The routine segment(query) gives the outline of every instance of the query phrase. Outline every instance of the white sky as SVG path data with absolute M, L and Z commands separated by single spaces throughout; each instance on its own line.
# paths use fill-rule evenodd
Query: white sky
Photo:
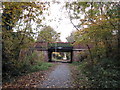
M 50 2 L 49 12 L 48 10 L 49 14 L 49 16 L 45 15 L 46 20 L 42 22 L 45 23 L 43 24 L 50 25 L 53 29 L 54 27 L 54 31 L 55 30 L 59 33 L 60 31 L 61 34 L 60 39 L 64 42 L 68 41 L 66 39 L 66 37 L 70 35 L 70 34 L 74 29 L 73 25 L 70 23 L 69 17 L 67 12 L 64 6 L 65 5 L 64 0 L 58 0 L 62 3 L 57 4 L 59 3 L 54 3 Z
M 75 29 L 71 23 L 67 12 L 64 6 L 65 4 L 65 2 L 70 2 L 77 1 L 81 1 L 80 0 L 37 0 L 39 1 L 43 1 L 43 2 L 47 1 L 47 2 L 49 1 L 50 3 L 50 5 L 49 10 L 50 14 L 48 17 L 47 15 L 45 16 L 46 20 L 42 23 L 46 23 L 44 24 L 49 25 L 53 28 L 55 29 L 53 30 L 57 30 L 56 31 L 61 33 L 60 39 L 64 42 L 68 41 L 66 39 L 66 37 L 70 35 L 73 30 L 75 30 Z M 84 15 L 80 15 L 82 16 L 79 18 L 83 19 L 84 17 Z M 96 3 L 96 0 L 87 0 L 85 1 L 95 1 Z M 60 2 L 59 4 L 55 3 L 52 2 L 56 2 L 54 1 L 58 2 L 56 1 Z M 76 23 L 78 23 L 78 21 L 74 21 L 74 25 Z M 105 1 L 103 0 L 97 0 L 98 1 Z M 82 2 L 86 2 L 83 0 L 81 0 Z M 87 26 L 84 26 L 85 29 Z M 110 0 L 106 0 L 106 2 L 108 1 Z M 81 29 L 83 28 L 82 26 Z
M 66 1 L 68 2 L 75 1 L 77 0 L 58 0 L 60 2 L 59 4 L 54 2 L 57 1 L 57 0 L 49 0 L 50 4 L 50 6 L 48 10 L 49 11 L 44 11 L 43 15 L 41 16 L 45 17 L 45 20 L 42 20 L 42 24 L 44 25 L 48 25 L 52 27 L 53 29 L 59 33 L 61 33 L 60 38 L 62 42 L 66 42 L 67 41 L 66 38 L 67 37 L 71 34 L 74 29 L 75 31 L 75 29 L 71 23 L 67 12 L 65 6 L 64 6 Z M 36 28 L 37 24 L 33 21 L 31 22 L 32 26 L 32 29 L 36 29 Z M 75 21 L 74 19 L 74 24 L 79 22 L 77 20 Z M 38 30 L 42 29 L 40 28 L 42 27 L 38 28 L 37 29 Z M 21 24 L 24 24 L 24 22 L 21 22 Z M 36 30 L 33 30 L 33 32 L 36 32 Z M 36 33 L 36 37 L 37 35 L 39 33 Z M 44 3 L 46 0 L 43 0 Z M 27 14 L 27 11 L 23 11 L 26 12 Z M 42 2 L 42 0 L 39 1 Z M 82 14 L 81 17 L 83 17 Z M 20 23 L 19 20 L 18 22 Z M 23 28 L 25 27 L 20 27 Z M 49 12 L 49 16 L 48 14 Z
M 59 33 L 61 33 L 60 39 L 64 42 L 68 41 L 66 39 L 66 37 L 70 35 L 73 30 L 75 30 L 75 29 L 71 23 L 67 12 L 64 6 L 66 1 L 67 2 L 78 1 L 76 0 L 36 0 L 42 2 L 42 1 L 45 2 L 45 1 L 50 2 L 50 6 L 48 11 L 45 12 L 49 12 L 49 16 L 45 14 L 45 18 L 47 18 L 41 23 L 48 25 L 50 25 L 53 29 L 54 27 L 54 31 L 55 30 Z M 36 26 L 35 22 L 34 24 L 33 22 L 33 28 L 37 27 Z M 57 3 L 52 3 L 56 1 L 61 2 L 59 4 Z M 74 20 L 74 24 L 79 22 L 75 21 Z M 80 16 L 83 17 L 83 15 Z
M 48 10 L 49 11 L 44 11 L 42 17 L 45 17 L 45 20 L 42 20 L 42 25 L 46 25 L 50 26 L 56 31 L 59 33 L 61 33 L 60 36 L 60 38 L 62 42 L 66 42 L 67 41 L 66 38 L 67 37 L 70 35 L 73 30 L 75 30 L 75 29 L 71 23 L 69 18 L 68 14 L 64 5 L 65 5 L 65 1 L 70 1 L 68 2 L 72 1 L 76 1 L 74 0 L 69 0 L 71 1 L 67 0 L 59 0 L 60 3 L 58 3 L 60 4 L 53 2 L 57 0 L 49 0 L 50 4 L 50 6 Z M 39 34 L 35 32 L 37 31 L 33 29 L 36 29 L 36 27 L 38 32 L 41 28 L 42 27 L 38 28 L 37 27 L 37 23 L 36 23 L 33 21 L 31 21 L 33 32 L 36 33 L 35 37 Z M 14 31 L 16 31 L 20 24 L 24 26 L 22 26 L 20 27 L 21 31 L 24 27 L 25 29 L 25 24 L 23 19 L 21 23 L 21 21 L 20 19 L 18 22 L 18 24 L 14 29 Z M 24 14 L 29 12 L 25 11 L 24 10 Z M 43 0 L 44 3 L 46 1 L 44 0 Z M 39 1 L 41 2 L 43 1 L 41 0 Z M 40 17 L 41 19 L 41 14 Z M 49 12 L 49 16 L 48 14 Z

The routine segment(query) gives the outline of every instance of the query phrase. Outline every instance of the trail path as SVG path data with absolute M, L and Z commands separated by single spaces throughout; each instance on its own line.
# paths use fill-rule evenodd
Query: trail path
M 40 88 L 68 88 L 73 87 L 73 79 L 71 75 L 71 71 L 69 65 L 66 63 L 61 63 L 59 64 L 53 69 L 54 70 L 49 73 L 48 74 L 46 77 L 46 78 L 42 83 L 40 86 Z
M 75 77 L 75 72 L 74 68 L 71 68 L 75 66 L 72 66 L 68 63 L 60 63 L 55 62 L 54 64 L 56 65 L 52 67 L 48 70 L 46 71 L 41 71 L 30 73 L 26 75 L 22 76 L 20 76 L 16 79 L 13 81 L 9 83 L 9 82 L 4 84 L 3 87 L 4 88 L 33 88 L 31 87 L 38 88 L 71 88 L 75 86 L 75 82 L 74 84 L 75 79 L 76 75 Z

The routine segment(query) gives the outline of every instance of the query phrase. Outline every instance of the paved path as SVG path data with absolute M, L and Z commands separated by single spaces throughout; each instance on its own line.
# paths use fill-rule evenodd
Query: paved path
M 72 84 L 73 80 L 71 76 L 70 66 L 69 68 L 68 63 L 61 63 L 57 65 L 53 70 L 54 71 L 52 71 L 47 75 L 47 79 L 43 81 L 43 82 L 40 87 L 41 88 L 68 88 L 72 87 Z

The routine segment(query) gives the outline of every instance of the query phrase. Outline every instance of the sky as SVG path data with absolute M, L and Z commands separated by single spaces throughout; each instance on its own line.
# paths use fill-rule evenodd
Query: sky
M 67 37 L 72 33 L 72 31 L 76 30 L 75 29 L 71 23 L 69 17 L 69 16 L 66 10 L 65 6 L 65 2 L 69 2 L 76 1 L 78 0 L 37 0 L 39 1 L 44 2 L 48 1 L 47 2 L 49 1 L 50 2 L 50 6 L 48 10 L 49 11 L 45 11 L 43 16 L 45 16 L 45 20 L 43 20 L 42 24 L 51 26 L 53 29 L 59 33 L 61 33 L 60 37 L 61 41 L 65 42 L 67 41 L 66 38 Z M 37 25 L 33 22 L 32 21 L 33 25 L 32 25 L 34 29 Z M 74 25 L 76 23 L 78 23 L 78 21 L 74 21 Z M 50 14 L 48 16 L 46 13 L 46 12 Z M 84 17 L 82 14 L 81 17 Z M 60 3 L 55 3 L 58 2 Z
M 46 18 L 44 22 L 43 20 L 43 24 L 49 25 L 50 26 L 56 31 L 59 33 L 61 33 L 60 37 L 61 41 L 66 42 L 66 40 L 67 42 L 66 37 L 70 35 L 73 30 L 75 30 L 75 29 L 71 23 L 67 12 L 65 6 L 64 8 L 65 2 L 65 0 L 58 0 L 60 1 L 59 5 L 58 3 L 53 3 L 51 0 L 50 5 L 50 6 L 48 10 L 49 16 L 47 15 L 44 17 Z
M 40 24 L 44 25 L 51 26 L 56 32 L 61 33 L 60 36 L 60 38 L 62 42 L 66 42 L 67 41 L 66 38 L 67 37 L 71 34 L 74 29 L 75 31 L 75 29 L 71 23 L 69 17 L 67 10 L 66 12 L 65 3 L 66 1 L 70 2 L 71 1 L 76 1 L 74 0 L 58 0 L 60 3 L 55 2 L 56 0 L 49 0 L 50 4 L 50 8 L 49 6 L 48 10 L 45 10 L 42 15 L 42 17 L 45 17 L 45 20 L 42 20 L 42 23 Z M 17 31 L 18 27 L 22 30 L 22 29 L 26 27 L 23 19 L 21 23 L 21 20 L 19 20 L 18 23 L 14 29 L 15 33 Z M 34 36 L 37 37 L 38 33 L 35 32 L 37 31 L 33 29 L 36 29 L 36 27 L 39 32 L 40 31 L 42 27 L 38 28 L 37 28 L 37 24 L 33 21 L 31 21 L 33 32 L 37 34 Z M 24 11 L 24 14 L 27 14 L 28 12 L 29 11 Z M 24 26 L 19 27 L 19 25 L 22 25 L 23 24 Z M 45 2 L 45 0 L 42 1 Z M 43 0 L 39 0 L 41 1 Z M 49 16 L 48 14 L 49 12 Z M 48 0 L 47 1 L 48 3 Z
M 43 23 L 47 25 L 50 25 L 53 29 L 54 27 L 54 31 L 55 29 L 58 33 L 60 32 L 61 34 L 60 39 L 64 42 L 68 41 L 66 39 L 67 35 L 68 37 L 72 32 L 72 31 L 76 30 L 75 29 L 71 23 L 67 12 L 65 6 L 64 8 L 65 2 L 66 2 L 81 1 L 79 0 L 41 0 L 41 1 L 45 2 L 45 1 L 49 2 L 48 1 L 50 2 L 49 12 L 48 10 L 49 14 L 50 12 L 49 16 L 45 16 L 46 18 L 46 19 Z M 84 15 L 81 15 L 81 19 L 85 18 L 84 17 Z M 78 21 L 73 21 L 74 24 L 78 23 Z M 85 0 L 87 1 L 94 1 L 96 2 L 96 0 Z M 84 28 L 88 27 L 87 26 L 83 26 L 82 28 L 81 26 L 81 29 Z M 58 2 L 57 1 L 61 3 L 57 4 L 59 3 L 54 3 L 52 2 L 56 2 L 54 1 Z M 102 0 L 103 1 L 106 2 L 110 0 L 105 0 L 107 1 Z M 81 0 L 83 2 L 85 1 L 83 0 Z M 97 1 L 101 1 L 101 0 L 97 0 Z

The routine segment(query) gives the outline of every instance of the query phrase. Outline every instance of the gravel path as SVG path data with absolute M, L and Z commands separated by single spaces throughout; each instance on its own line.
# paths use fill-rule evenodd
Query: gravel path
M 72 79 L 71 72 L 70 68 L 67 63 L 61 63 L 59 64 L 53 69 L 54 70 L 49 73 L 48 74 L 46 77 L 46 78 L 42 83 L 40 86 L 40 88 L 68 88 L 72 87 L 73 77 Z

